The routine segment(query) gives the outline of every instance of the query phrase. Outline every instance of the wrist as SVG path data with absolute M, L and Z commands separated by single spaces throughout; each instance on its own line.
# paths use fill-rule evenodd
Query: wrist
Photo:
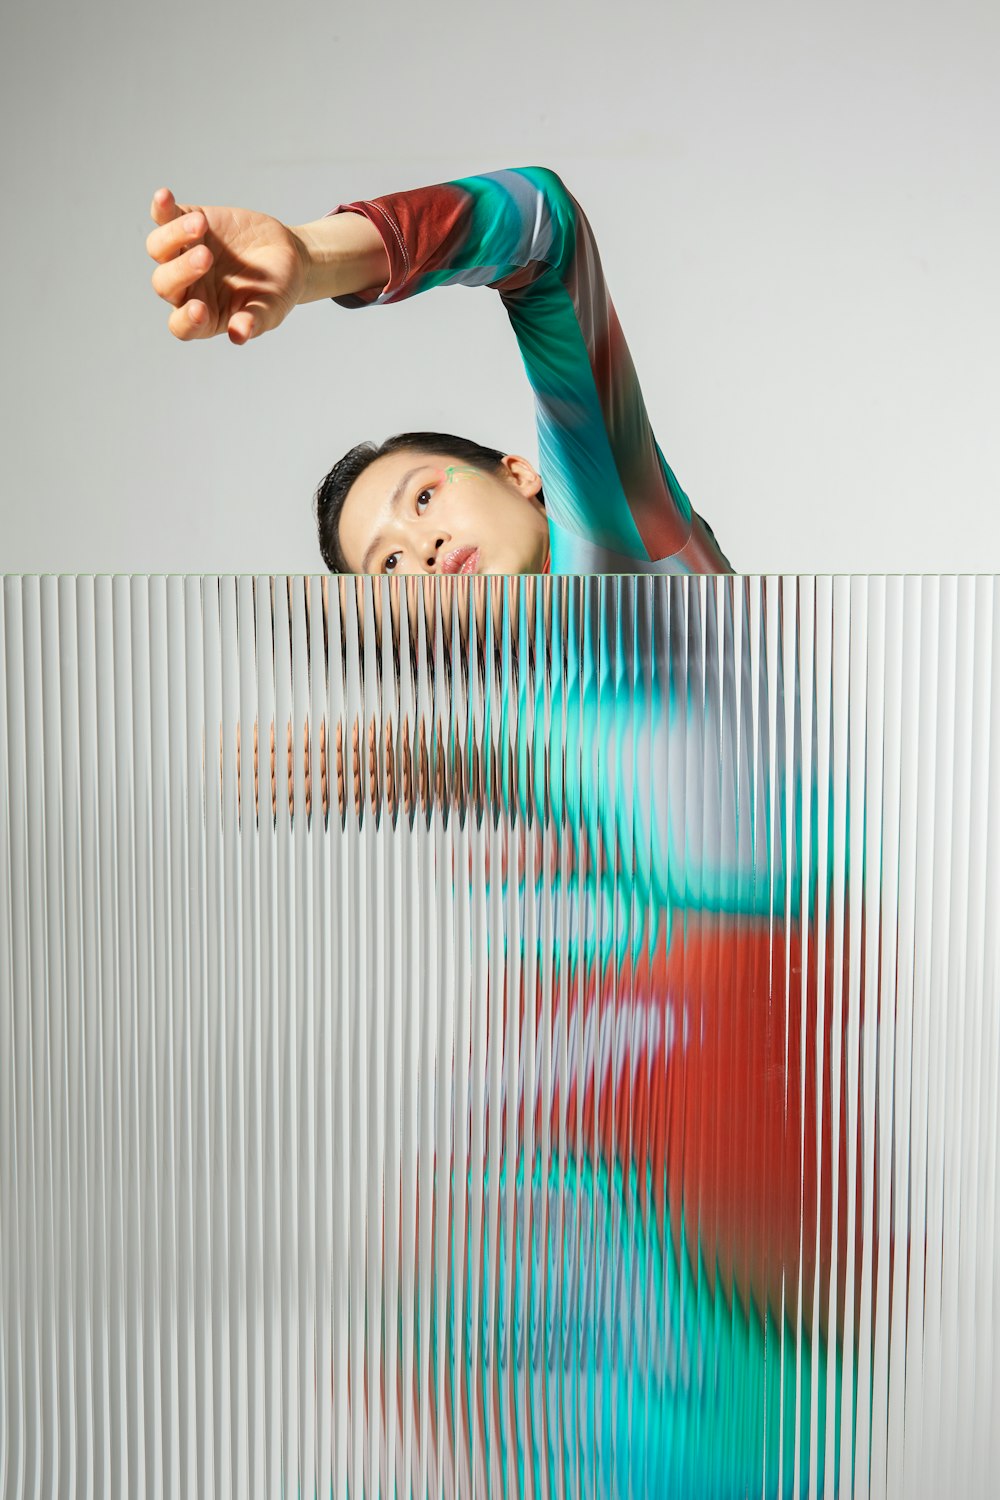
M 305 225 L 291 226 L 290 230 L 300 255 L 303 271 L 302 290 L 297 300 L 301 303 L 373 290 L 381 291 L 388 282 L 390 271 L 388 257 L 380 235 L 367 218 L 355 211 L 326 216 Z

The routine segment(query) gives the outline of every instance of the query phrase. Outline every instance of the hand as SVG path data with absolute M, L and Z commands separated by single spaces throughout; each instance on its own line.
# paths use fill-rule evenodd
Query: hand
M 180 339 L 209 338 L 225 331 L 235 345 L 277 327 L 300 300 L 307 272 L 302 244 L 290 229 L 269 215 L 232 207 L 200 207 L 178 204 L 169 189 L 158 189 L 152 200 L 151 215 L 157 226 L 146 239 L 148 254 L 158 263 L 152 277 L 153 289 L 174 308 L 168 320 L 169 331 Z

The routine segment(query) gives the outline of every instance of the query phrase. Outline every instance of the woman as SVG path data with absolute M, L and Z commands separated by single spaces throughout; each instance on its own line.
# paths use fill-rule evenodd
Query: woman
M 795 1388 L 779 1372 L 800 1369 L 806 1424 L 817 1392 L 816 1450 L 824 1454 L 828 1386 L 857 1378 L 840 1347 L 845 1324 L 846 1221 L 832 1221 L 833 1180 L 846 1203 L 845 1153 L 832 1146 L 830 1097 L 803 1068 L 803 1031 L 824 1025 L 822 1057 L 832 1051 L 831 968 L 817 973 L 814 913 L 802 933 L 801 869 L 786 860 L 753 796 L 771 756 L 768 676 L 750 676 L 765 656 L 734 652 L 730 611 L 742 611 L 740 640 L 752 640 L 747 594 L 641 589 L 625 579 L 606 588 L 622 608 L 609 625 L 603 584 L 510 586 L 491 576 L 454 590 L 451 574 L 729 573 L 710 528 L 693 510 L 657 446 L 585 215 L 555 173 L 533 166 L 347 204 L 314 223 L 290 229 L 263 214 L 179 206 L 164 189 L 153 198 L 154 287 L 173 307 L 168 326 L 181 339 L 227 334 L 237 344 L 277 326 L 296 304 L 331 297 L 346 309 L 391 303 L 439 285 L 487 285 L 501 293 L 536 399 L 540 464 L 445 433 L 412 433 L 350 450 L 326 475 L 316 495 L 321 554 L 333 572 L 389 575 L 374 594 L 373 622 L 416 633 L 421 596 L 427 613 L 428 679 L 410 720 L 396 690 L 366 697 L 367 720 L 318 726 L 318 776 L 323 815 L 429 808 L 435 801 L 468 812 L 489 773 L 492 807 L 521 806 L 515 838 L 504 816 L 488 848 L 521 885 L 546 865 L 573 916 L 558 960 L 581 1036 L 632 1024 L 635 1047 L 601 1046 L 579 1108 L 587 1126 L 567 1150 L 574 1161 L 630 1162 L 632 1140 L 648 1145 L 649 1173 L 604 1177 L 603 1222 L 630 1237 L 616 1264 L 650 1273 L 642 1340 L 657 1353 L 702 1349 L 708 1362 L 698 1376 L 665 1364 L 647 1433 L 651 1472 L 716 1465 L 759 1476 L 782 1446 L 786 1475 L 809 1460 L 809 1442 L 796 1447 Z M 453 669 L 453 601 L 466 648 L 470 619 L 507 599 L 503 622 L 494 607 L 493 649 L 503 668 L 475 659 L 460 690 L 497 709 L 474 743 L 435 718 L 434 663 Z M 364 634 L 368 584 L 323 591 L 339 622 L 329 639 Z M 786 768 L 775 742 L 776 786 L 792 777 L 797 808 L 811 795 L 798 762 Z M 393 640 L 399 683 L 411 687 L 414 648 Z M 279 729 L 291 814 L 292 725 Z M 714 746 L 729 742 L 733 773 L 713 772 Z M 271 811 L 277 819 L 280 791 L 271 725 Z M 531 650 L 541 635 L 560 669 L 547 680 L 544 656 Z M 634 1071 L 611 1082 L 620 1053 Z M 356 656 L 381 670 L 380 650 Z M 596 1318 L 614 1326 L 603 1297 Z M 734 718 L 738 672 L 743 718 Z M 631 1380 L 628 1354 L 614 1365 Z
M 334 465 L 317 489 L 316 510 L 321 551 L 328 568 L 341 573 L 480 574 L 547 573 L 720 573 L 732 571 L 706 522 L 694 511 L 659 449 L 608 290 L 592 230 L 579 204 L 553 170 L 527 166 L 341 205 L 314 223 L 289 228 L 268 215 L 233 208 L 180 206 L 166 188 L 154 194 L 148 251 L 157 264 L 152 286 L 174 308 L 167 326 L 181 340 L 227 334 L 237 345 L 276 327 L 297 304 L 329 297 L 347 309 L 396 302 L 439 285 L 489 286 L 501 293 L 535 395 L 540 459 L 537 472 L 528 459 L 449 434 L 403 433 L 381 445 L 359 444 Z

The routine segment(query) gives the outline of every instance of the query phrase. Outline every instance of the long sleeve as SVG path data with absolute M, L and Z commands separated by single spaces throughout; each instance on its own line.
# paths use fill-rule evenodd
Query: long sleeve
M 535 399 L 539 463 L 551 536 L 552 573 L 732 572 L 708 525 L 697 515 L 662 454 L 649 421 L 635 369 L 606 285 L 594 234 L 581 207 L 553 171 L 537 166 L 484 174 L 338 206 L 330 212 L 359 212 L 379 228 L 388 256 L 391 276 L 383 290 L 333 299 L 349 309 L 396 302 L 441 285 L 489 286 L 499 293 L 512 324 Z

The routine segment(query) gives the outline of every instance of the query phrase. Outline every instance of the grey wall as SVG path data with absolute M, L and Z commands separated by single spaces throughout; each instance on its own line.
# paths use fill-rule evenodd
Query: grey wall
M 300 308 L 280 330 L 239 349 L 224 340 L 184 345 L 170 337 L 145 248 L 152 191 L 167 184 L 182 201 L 252 205 L 293 223 L 318 217 L 339 201 L 503 167 L 540 163 L 557 169 L 590 215 L 661 447 L 739 571 L 990 571 L 1000 568 L 1000 171 L 1000 9 L 993 0 L 711 3 L 495 5 L 266 5 L 70 5 L 5 8 L 0 67 L 3 155 L 2 571 L 311 571 L 320 566 L 309 502 L 322 472 L 353 442 L 408 427 L 439 426 L 536 457 L 531 397 L 500 300 L 486 290 L 439 290 L 397 307 L 350 313 L 327 303 Z

